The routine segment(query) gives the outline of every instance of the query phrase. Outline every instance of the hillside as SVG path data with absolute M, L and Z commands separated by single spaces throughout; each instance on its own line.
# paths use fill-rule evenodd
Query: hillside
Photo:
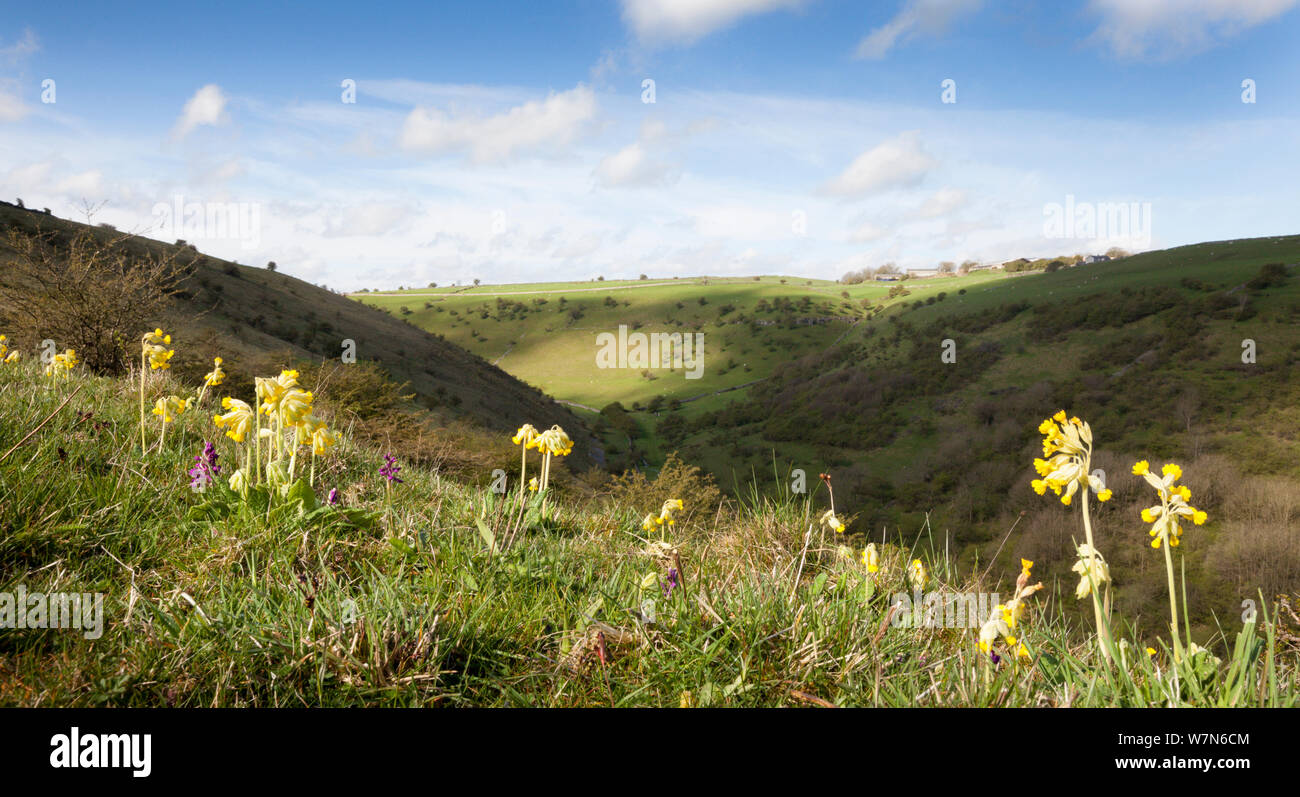
M 837 495 L 851 515 L 851 530 L 880 540 L 927 524 L 935 544 L 953 550 L 965 565 L 994 560 L 1007 569 L 1021 556 L 1064 570 L 1062 512 L 1028 490 L 1036 435 L 1031 421 L 1062 407 L 1090 421 L 1098 436 L 1099 460 L 1125 505 L 1140 500 L 1139 483 L 1127 471 L 1141 455 L 1192 461 L 1233 487 L 1214 494 L 1218 523 L 1188 546 L 1202 599 L 1195 607 L 1201 621 L 1259 587 L 1271 591 L 1300 581 L 1300 448 L 1300 387 L 1292 377 L 1300 355 L 1299 236 L 1205 243 L 1047 272 L 999 274 L 854 285 L 780 278 L 683 280 L 669 286 L 616 283 L 592 292 L 593 284 L 545 286 L 487 286 L 360 297 L 438 331 L 541 381 L 558 396 L 599 408 L 619 399 L 628 411 L 607 407 L 600 422 L 611 454 L 619 455 L 619 442 L 652 462 L 670 450 L 710 471 L 728 488 L 741 489 L 756 478 L 770 490 L 781 489 L 791 468 L 835 474 Z M 602 371 L 594 366 L 595 334 L 620 325 L 703 330 L 707 340 L 705 377 L 692 381 L 668 372 Z M 1107 534 L 1127 539 L 1129 526 L 1106 510 Z M 1120 599 L 1154 607 L 1138 589 Z M 1245 340 L 1253 341 L 1254 362 L 1243 362 Z M 941 360 L 948 339 L 956 362 Z
M 354 340 L 357 363 L 376 362 L 397 382 L 407 384 L 417 403 L 446 421 L 465 418 L 494 431 L 512 431 L 525 420 L 543 429 L 557 423 L 572 432 L 578 458 L 585 462 L 592 452 L 579 420 L 536 388 L 524 384 L 508 373 L 447 340 L 347 299 L 343 296 L 278 271 L 242 265 L 201 254 L 191 246 L 131 236 L 118 245 L 134 258 L 174 256 L 188 270 L 180 292 L 171 300 L 166 319 L 181 346 L 173 365 L 183 373 L 203 374 L 218 354 L 226 360 L 225 367 L 233 383 L 247 382 L 254 371 L 270 360 L 339 361 L 346 340 Z M 112 228 L 94 227 L 0 202 L 0 264 L 13 257 L 7 234 L 11 231 L 53 233 L 62 245 L 80 233 L 89 233 L 104 242 L 122 236 Z

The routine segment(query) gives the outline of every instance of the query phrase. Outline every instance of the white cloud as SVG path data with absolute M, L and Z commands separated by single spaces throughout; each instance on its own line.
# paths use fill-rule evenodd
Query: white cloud
M 59 181 L 55 186 L 55 190 L 65 194 L 95 198 L 103 192 L 103 184 L 102 173 L 98 170 L 90 170 L 77 174 L 71 175 Z
M 173 138 L 178 140 L 183 138 L 199 126 L 224 124 L 229 120 L 225 111 L 227 99 L 217 84 L 208 84 L 201 88 L 187 101 L 173 130 Z
M 861 154 L 838 176 L 826 183 L 821 189 L 822 193 L 836 196 L 853 197 L 862 196 L 890 189 L 915 185 L 938 164 L 921 149 L 918 134 L 914 131 L 908 131 L 888 140 Z
M 29 28 L 24 30 L 23 36 L 10 46 L 0 47 L 0 60 L 13 64 L 26 57 L 38 51 L 40 47 L 38 40 L 32 30 Z
M 667 163 L 651 159 L 645 146 L 641 142 L 636 142 L 601 160 L 594 173 L 597 183 L 605 188 L 655 185 L 666 182 L 673 176 L 673 168 Z
M 923 219 L 932 219 L 942 217 L 966 205 L 967 197 L 963 191 L 949 187 L 944 187 L 929 197 L 917 208 L 916 215 Z
M 31 110 L 22 100 L 9 86 L 12 81 L 0 81 L 0 122 L 11 122 L 20 120 L 28 115 Z
M 1103 19 L 1090 38 L 1108 46 L 1117 57 L 1129 59 L 1151 58 L 1166 59 L 1201 51 L 1243 31 L 1278 18 L 1296 6 L 1298 0 L 1092 0 L 1089 8 Z
M 798 7 L 804 0 L 623 0 L 623 18 L 640 40 L 673 41 L 688 43 L 734 23 L 742 17 Z
M 415 210 L 409 205 L 397 203 L 366 203 L 360 205 L 348 207 L 326 215 L 324 219 L 324 227 L 320 232 L 321 236 L 326 238 L 360 236 L 384 236 L 399 232 L 409 227 Z
M 856 53 L 859 58 L 881 59 L 895 46 L 919 34 L 937 35 L 943 33 L 955 19 L 978 8 L 981 0 L 905 0 L 903 7 L 890 21 L 872 31 L 859 42 Z
M 640 187 L 672 183 L 680 177 L 680 168 L 664 159 L 662 152 L 674 144 L 683 142 L 692 135 L 705 129 L 702 123 L 693 123 L 678 131 L 671 131 L 662 120 L 651 117 L 643 121 L 638 140 L 617 152 L 602 159 L 594 171 L 593 175 L 598 185 L 605 188 L 624 187 Z
M 570 90 L 551 94 L 543 101 L 529 101 L 499 114 L 484 117 L 470 114 L 453 115 L 435 108 L 417 107 L 407 116 L 399 137 L 401 147 L 407 151 L 434 154 L 466 151 L 473 160 L 480 163 L 506 160 L 520 153 L 562 147 L 572 142 L 596 116 L 597 100 L 591 89 L 581 84 Z
M 44 190 L 48 188 L 48 180 L 54 163 L 46 161 L 29 164 L 25 166 L 12 169 L 5 175 L 4 182 L 19 189 L 20 191 L 29 192 L 33 190 Z
M 866 243 L 882 239 L 889 234 L 887 230 L 869 222 L 864 222 L 854 229 L 848 236 L 848 241 L 854 243 Z

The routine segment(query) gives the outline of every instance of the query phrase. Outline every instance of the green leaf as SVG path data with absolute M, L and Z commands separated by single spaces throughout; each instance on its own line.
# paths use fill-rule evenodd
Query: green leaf
M 813 598 L 820 594 L 824 587 L 828 578 L 828 573 L 822 572 L 815 577 L 810 588 L 810 594 Z
M 495 534 L 480 517 L 476 522 L 480 534 L 488 548 L 489 552 L 496 553 L 495 538 Z
M 299 479 L 290 486 L 285 496 L 288 503 L 298 503 L 303 514 L 314 510 L 318 505 L 314 492 L 306 479 Z

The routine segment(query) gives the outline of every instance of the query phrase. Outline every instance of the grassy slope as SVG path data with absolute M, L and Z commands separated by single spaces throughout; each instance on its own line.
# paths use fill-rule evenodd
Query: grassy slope
M 516 515 L 483 492 L 409 465 L 389 499 L 376 472 L 380 454 L 344 441 L 318 470 L 318 492 L 337 485 L 347 509 L 373 512 L 373 523 L 333 510 L 305 519 L 294 507 L 198 513 L 227 494 L 219 483 L 203 495 L 190 491 L 184 471 L 211 425 L 202 412 L 184 415 L 161 448 L 142 455 L 136 446 L 135 385 L 76 373 L 69 380 L 48 380 L 32 361 L 0 371 L 0 592 L 103 591 L 106 631 L 94 642 L 70 630 L 0 630 L 0 705 L 270 706 L 351 705 L 675 706 L 688 694 L 698 704 L 737 706 L 805 705 L 818 700 L 841 705 L 1035 706 L 1296 705 L 1296 651 L 1281 648 L 1270 623 L 1227 626 L 1223 635 L 1197 635 L 1226 662 L 1183 677 L 1178 691 L 1168 682 L 1169 651 L 1148 628 L 1135 632 L 1115 618 L 1128 647 L 1121 670 L 1103 669 L 1088 634 L 1058 612 L 1074 598 L 1041 591 L 1017 629 L 1034 659 L 996 669 L 976 650 L 974 630 L 897 627 L 883 622 L 914 551 L 886 547 L 881 574 L 870 581 L 858 563 L 838 557 L 830 541 L 803 535 L 818 511 L 806 501 L 761 502 L 672 528 L 669 539 L 679 551 L 685 583 L 668 597 L 640 586 L 648 573 L 664 579 L 669 563 L 648 554 L 637 523 L 646 506 L 555 503 L 549 519 L 532 510 L 506 554 L 492 554 L 476 528 L 480 518 L 503 541 Z M 1009 589 L 953 569 L 952 561 L 922 554 L 932 575 L 931 589 Z M 639 627 L 632 611 L 655 597 L 655 623 Z M 165 374 L 148 387 L 153 392 L 187 392 Z M 230 440 L 218 439 L 226 466 L 239 454 Z M 1233 676 L 1226 646 L 1238 645 L 1241 670 Z M 1162 650 L 1154 660 L 1140 653 L 1143 639 Z M 605 634 L 605 662 L 596 651 L 597 632 Z M 6 453 L 48 418 L 26 444 Z
M 184 285 L 186 292 L 173 304 L 171 321 L 178 350 L 175 365 L 184 366 L 188 358 L 197 369 L 209 366 L 213 356 L 222 355 L 232 377 L 249 376 L 250 364 L 272 358 L 282 362 L 303 358 L 318 361 L 339 358 L 345 338 L 355 341 L 358 361 L 376 361 L 399 382 L 407 382 L 419 403 L 448 417 L 466 416 L 491 429 L 512 431 L 527 420 L 542 429 L 559 423 L 574 435 L 578 457 L 586 459 L 589 450 L 579 422 L 567 409 L 493 365 L 454 344 L 383 313 L 375 312 L 342 296 L 283 273 L 240 265 L 195 253 L 195 269 Z M 2 241 L 8 230 L 57 232 L 61 237 L 90 229 L 104 238 L 114 233 L 0 202 L 0 263 L 10 255 Z M 127 244 L 139 256 L 166 254 L 177 247 L 147 239 L 137 239 Z
M 1138 457 L 1196 461 L 1253 490 L 1256 478 L 1282 477 L 1293 491 L 1300 466 L 1295 429 L 1300 428 L 1300 387 L 1291 376 L 1300 357 L 1300 279 L 1260 291 L 1243 287 L 1266 263 L 1300 263 L 1300 236 L 1205 243 L 1047 273 L 908 281 L 910 295 L 887 301 L 888 284 L 851 286 L 779 279 L 686 281 L 669 288 L 649 287 L 612 294 L 621 306 L 605 309 L 600 293 L 562 294 L 586 305 L 586 316 L 573 325 L 609 329 L 621 321 L 662 329 L 670 315 L 708 334 L 710 367 L 700 384 L 715 388 L 777 373 L 759 385 L 685 404 L 679 412 L 632 413 L 643 438 L 634 444 L 651 459 L 671 449 L 719 476 L 726 487 L 741 488 L 755 476 L 772 484 L 792 468 L 835 472 L 838 503 L 855 517 L 855 538 L 907 535 L 927 514 L 965 564 L 994 558 L 1009 571 L 1020 555 L 1041 560 L 1048 572 L 1067 572 L 1070 562 L 1058 544 L 1062 511 L 1028 491 L 1037 421 L 1063 405 L 1093 423 L 1101 451 L 1098 462 L 1116 482 L 1117 502 L 1104 513 L 1105 535 L 1132 546 L 1135 567 L 1146 557 L 1128 533 L 1146 496 L 1126 472 Z M 648 381 L 633 372 L 611 374 L 594 369 L 594 329 L 567 329 L 551 302 L 538 313 L 445 326 L 448 316 L 409 298 L 371 295 L 365 301 L 412 308 L 415 321 L 468 339 L 470 326 L 499 354 L 518 329 L 532 342 L 528 358 L 505 357 L 504 366 L 533 369 L 562 399 L 581 395 L 595 406 L 612 399 L 647 401 L 658 392 L 672 397 L 703 390 L 674 375 Z M 1256 588 L 1249 575 L 1228 576 L 1223 563 L 1241 554 L 1237 539 L 1251 514 L 1218 493 L 1206 507 L 1216 520 L 1188 545 L 1202 623 Z M 731 302 L 737 315 L 773 319 L 753 310 L 760 298 L 803 295 L 831 304 L 847 321 L 826 327 L 716 326 L 718 307 Z M 1046 335 L 1043 321 L 1058 313 L 1100 307 L 1101 316 Z M 1146 291 L 1174 303 L 1125 319 L 1123 302 Z M 1300 553 L 1292 543 L 1272 550 L 1282 572 L 1300 571 Z M 941 340 L 954 338 L 960 355 L 950 374 L 937 371 Z M 1126 598 L 1135 610 L 1159 611 L 1159 598 L 1136 588 Z M 969 318 L 1018 303 L 1025 306 L 1005 319 L 970 326 Z M 862 297 L 886 309 L 849 329 Z M 444 301 L 461 312 L 495 302 L 459 294 Z M 666 440 L 658 425 L 673 414 L 683 419 L 684 432 Z M 1240 362 L 1243 338 L 1256 341 L 1259 361 L 1250 367 Z M 879 407 L 871 399 L 900 376 L 904 384 Z M 730 358 L 751 366 L 720 374 L 713 366 Z M 980 346 L 994 347 L 988 367 L 973 367 Z M 1295 529 L 1296 515 L 1280 509 L 1279 528 Z M 1253 542 L 1250 557 L 1263 556 L 1265 543 Z M 607 434 L 609 451 L 617 454 L 618 435 Z M 1204 303 L 1222 300 L 1228 305 L 1206 311 Z M 513 286 L 486 286 L 476 290 L 513 291 Z

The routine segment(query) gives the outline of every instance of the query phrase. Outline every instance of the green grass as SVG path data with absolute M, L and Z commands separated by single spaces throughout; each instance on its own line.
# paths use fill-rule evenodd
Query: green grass
M 1118 635 L 1128 640 L 1121 668 L 1103 666 L 1090 633 L 1076 618 L 1072 582 L 1052 584 L 1031 599 L 1031 610 L 1017 630 L 1034 655 L 1023 663 L 994 666 L 975 646 L 975 630 L 882 626 L 909 559 L 922 557 L 935 580 L 929 588 L 1010 593 L 1010 585 L 945 555 L 943 535 L 928 525 L 905 529 L 906 544 L 887 546 L 878 580 L 836 553 L 837 540 L 814 529 L 825 496 L 764 498 L 752 491 L 717 510 L 693 506 L 664 536 L 677 550 L 684 582 L 666 598 L 658 583 L 676 562 L 655 554 L 638 523 L 667 496 L 652 492 L 632 503 L 566 491 L 520 510 L 512 500 L 407 463 L 389 497 L 377 472 L 383 454 L 345 439 L 317 469 L 317 494 L 337 486 L 344 507 L 307 513 L 287 502 L 244 504 L 218 483 L 201 495 L 190 490 L 185 470 L 213 430 L 207 410 L 184 415 L 162 448 L 139 453 L 135 384 L 81 374 L 51 381 L 30 361 L 0 371 L 0 591 L 103 591 L 107 629 L 93 642 L 70 630 L 0 631 L 0 704 L 35 706 L 294 706 L 343 705 L 456 706 L 677 706 L 684 697 L 700 705 L 1031 706 L 1297 705 L 1297 659 L 1278 632 L 1282 619 L 1272 614 L 1193 637 L 1224 660 L 1170 671 L 1168 649 L 1148 658 L 1142 644 L 1165 636 L 1158 628 L 1132 628 L 1116 614 Z M 189 390 L 166 376 L 149 384 L 149 395 Z M 226 467 L 240 454 L 224 437 L 217 443 Z M 635 614 L 654 596 L 655 622 L 643 625 Z

